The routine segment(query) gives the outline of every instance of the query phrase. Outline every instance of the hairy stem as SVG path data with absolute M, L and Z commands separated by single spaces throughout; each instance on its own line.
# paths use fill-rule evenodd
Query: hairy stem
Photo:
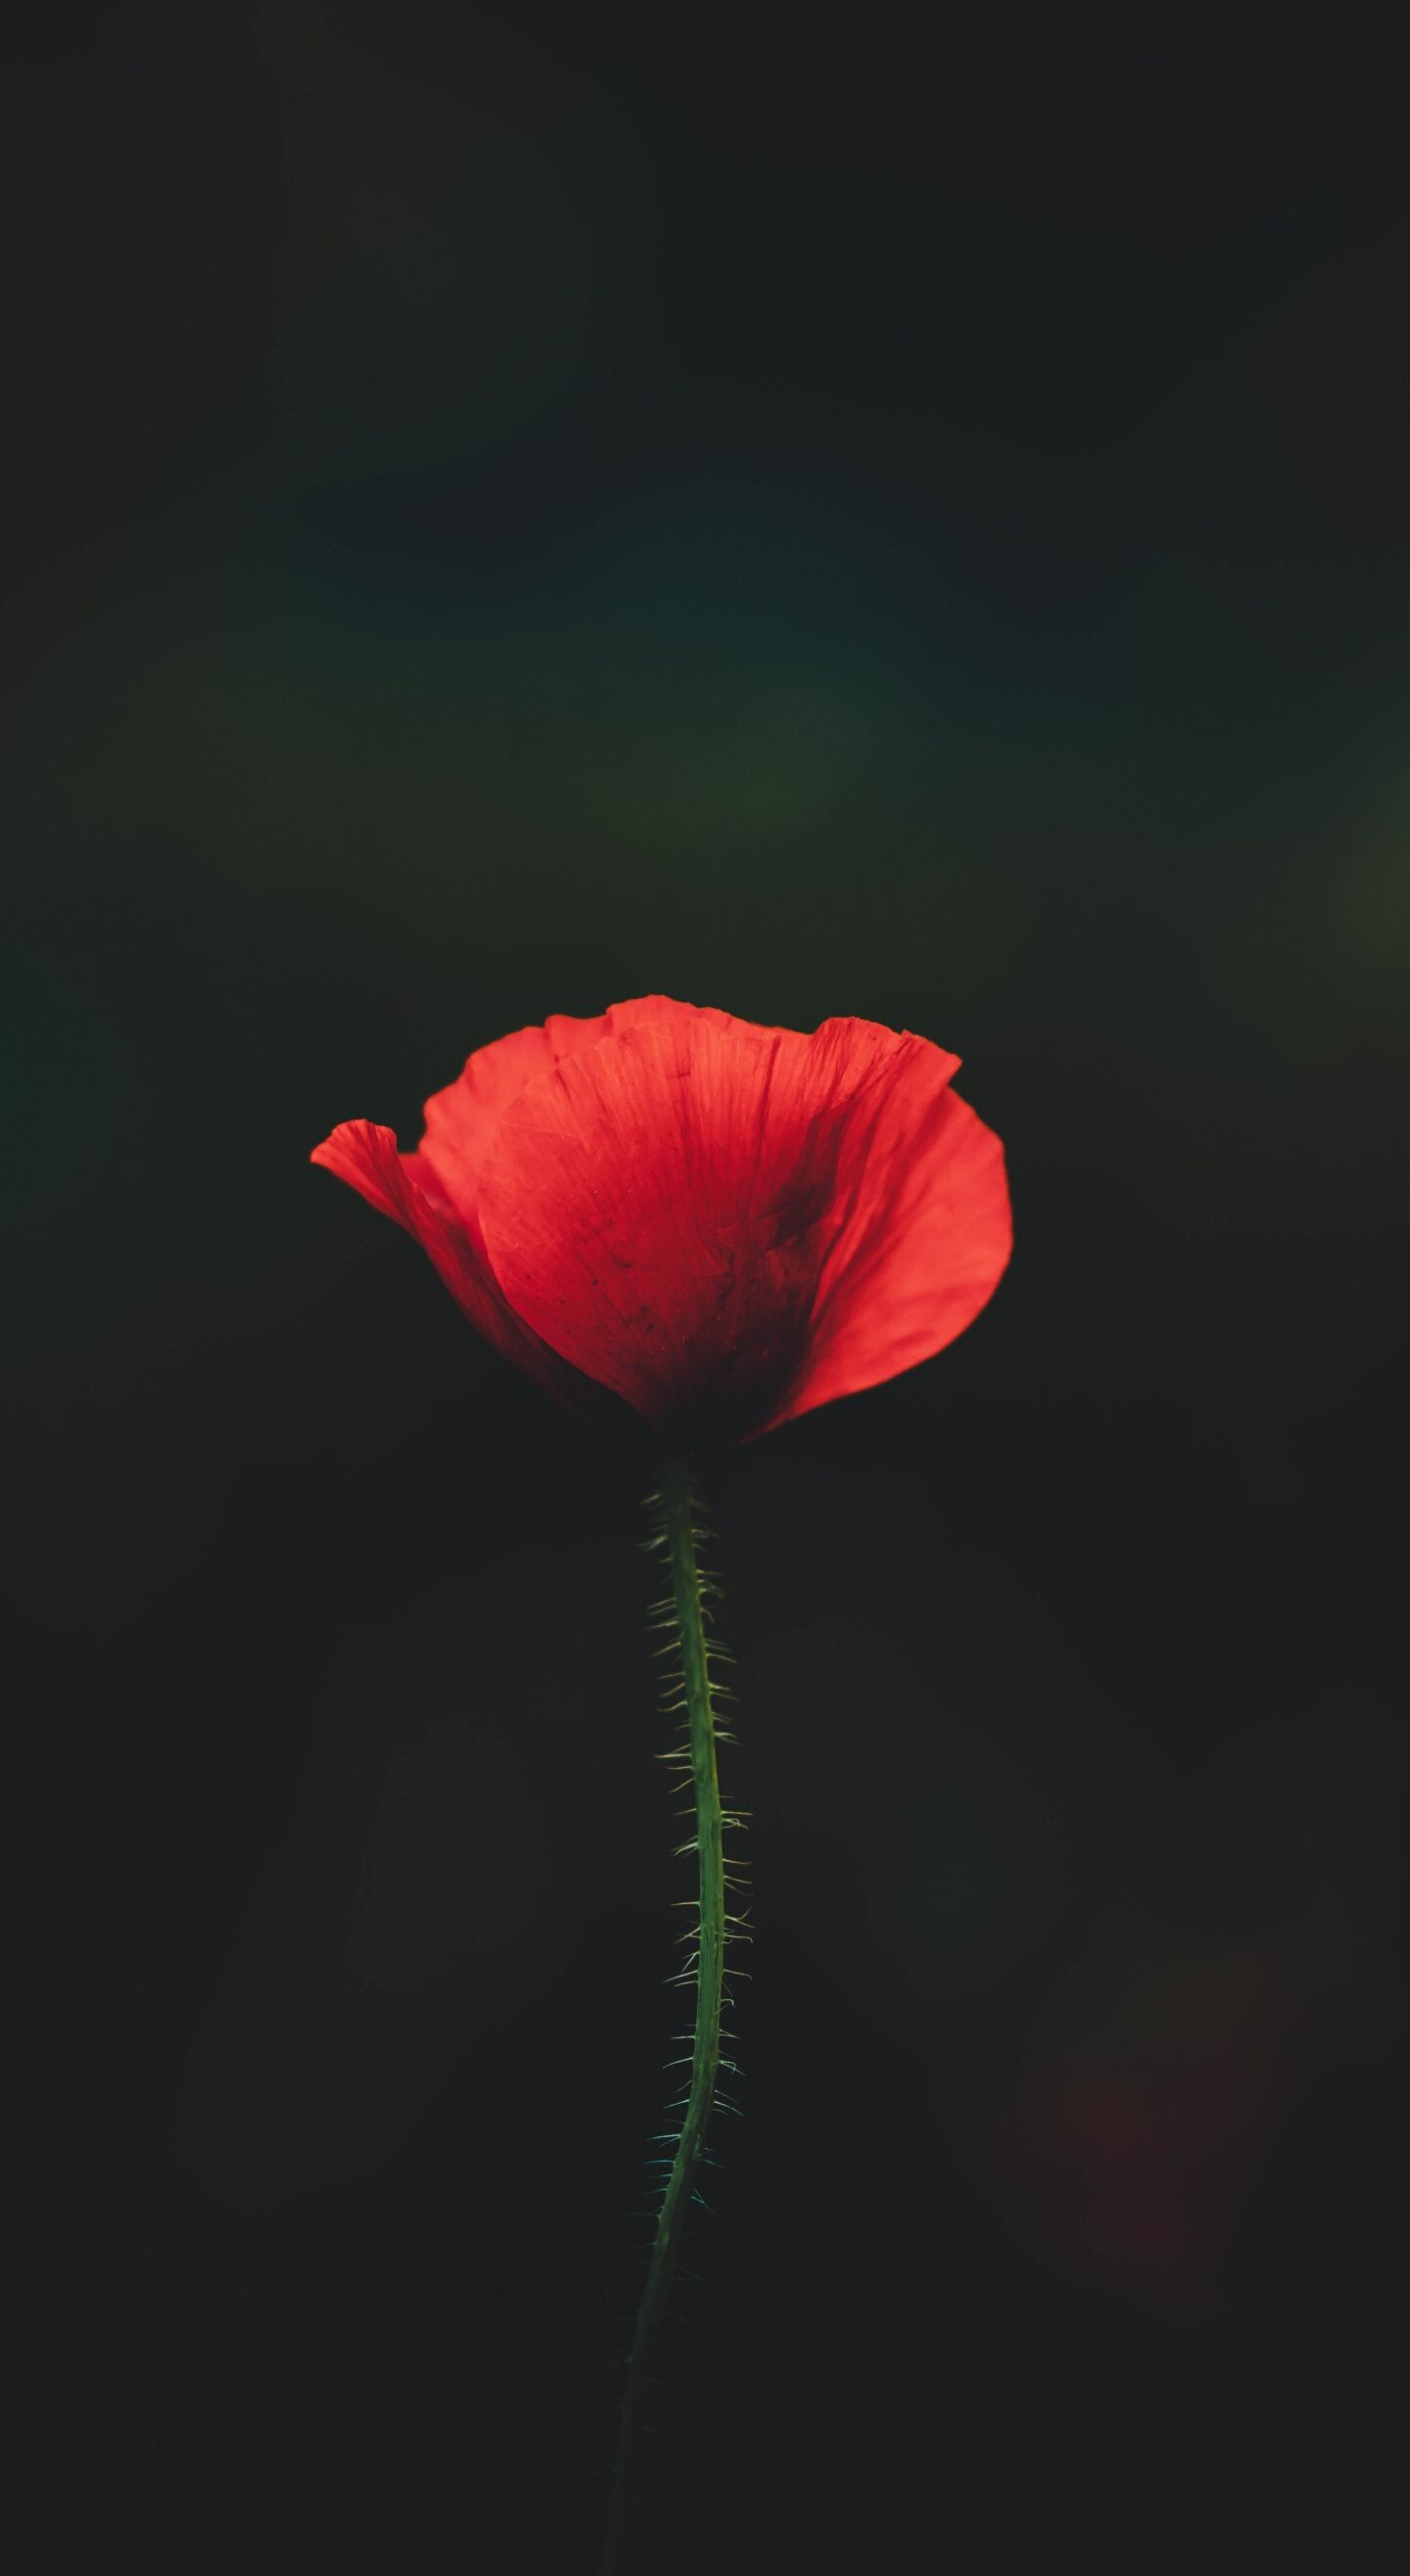
M 661 1757 L 677 1772 L 677 1788 L 693 1801 L 694 1833 L 677 1850 L 698 1853 L 697 1921 L 684 1938 L 695 1941 L 694 1953 L 676 1982 L 695 1984 L 695 2010 L 689 2076 L 656 2224 L 647 2280 L 627 2365 L 604 2566 L 606 2576 L 622 2576 L 635 2501 L 635 2473 L 651 2364 L 688 2209 L 696 2192 L 708 2121 L 717 2100 L 726 1945 L 747 1937 L 742 1918 L 726 1915 L 726 1891 L 739 1883 L 736 1863 L 724 1850 L 725 1832 L 742 1821 L 740 1811 L 722 1806 L 717 1769 L 717 1700 L 724 1690 L 710 1666 L 727 1652 L 711 1635 L 708 1601 L 720 1588 L 700 1564 L 699 1547 L 704 1536 L 702 1496 L 686 1463 L 675 1460 L 664 1468 L 659 1494 L 647 1499 L 655 1519 L 647 1548 L 656 1551 L 669 1579 L 662 1598 L 653 1607 L 653 1624 L 662 1631 L 668 1664 L 662 1708 L 682 1723 L 681 1741 Z

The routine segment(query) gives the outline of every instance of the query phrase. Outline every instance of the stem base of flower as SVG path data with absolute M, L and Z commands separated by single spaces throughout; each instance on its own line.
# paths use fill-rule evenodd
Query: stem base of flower
M 636 2498 L 635 2479 L 649 2374 L 689 2206 L 696 2198 L 709 2118 L 718 2101 L 721 2045 L 727 1947 L 750 1937 L 743 1915 L 727 1913 L 726 1895 L 742 1884 L 738 1863 L 725 1850 L 725 1834 L 745 1822 L 740 1811 L 723 1805 L 718 1779 L 717 1743 L 734 1738 L 718 1722 L 716 1702 L 730 1695 L 711 1667 L 732 1658 L 713 1635 L 709 1602 L 720 1594 L 718 1582 L 701 1566 L 699 1550 L 709 1533 L 700 1489 L 687 1463 L 676 1459 L 664 1467 L 659 1492 L 647 1499 L 654 1523 L 645 1547 L 657 1556 L 668 1579 L 650 1614 L 668 1667 L 661 1695 L 662 1712 L 680 1721 L 681 1739 L 659 1758 L 674 1770 L 676 1791 L 692 1800 L 694 1830 L 676 1851 L 698 1855 L 696 1921 L 682 1938 L 695 1945 L 685 1967 L 671 1982 L 695 1986 L 695 2008 L 688 2081 L 678 2104 L 681 2117 L 659 2206 L 646 2283 L 628 2362 L 620 2422 L 603 2576 L 623 2576 Z

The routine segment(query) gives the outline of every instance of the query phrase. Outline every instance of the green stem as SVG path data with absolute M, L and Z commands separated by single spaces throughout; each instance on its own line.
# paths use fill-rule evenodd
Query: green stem
M 659 1495 L 649 1498 L 660 1511 L 649 1547 L 659 1551 L 669 1572 L 669 1589 L 655 1606 L 657 1624 L 676 1648 L 665 1697 L 670 1713 L 683 1719 L 683 1741 L 662 1759 L 672 1763 L 693 1792 L 695 1832 L 679 1850 L 698 1852 L 698 1916 L 695 1957 L 680 1981 L 694 1980 L 696 1995 L 692 2055 L 682 2120 L 657 2220 L 647 2280 L 627 2366 L 604 2567 L 606 2576 L 618 2576 L 625 2562 L 635 2497 L 635 2472 L 651 2360 L 705 2146 L 705 2133 L 718 2088 L 725 1947 L 733 1937 L 725 1907 L 729 1867 L 723 1841 L 726 1826 L 740 1822 L 739 1811 L 722 1807 L 717 1768 L 715 1699 L 721 1687 L 711 1676 L 710 1660 L 726 1651 L 709 1635 L 706 1597 L 719 1589 L 699 1564 L 701 1495 L 685 1461 L 672 1461 L 663 1471 Z

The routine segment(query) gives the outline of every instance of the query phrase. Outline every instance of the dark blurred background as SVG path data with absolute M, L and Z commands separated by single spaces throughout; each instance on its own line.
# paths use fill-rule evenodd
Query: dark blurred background
M 737 2016 L 742 2077 L 663 2373 L 641 2576 L 1372 2576 L 1404 2563 L 1405 1761 L 1390 1391 L 1403 1317 L 1410 537 L 1406 65 L 1390 12 L 503 7 L 430 0 L 208 0 L 198 9 L 49 10 L 6 36 L 6 686 L 11 1222 L 24 1263 L 6 1345 L 17 1933 L 38 2053 L 10 2122 L 36 2140 L 11 2199 L 38 2285 L 17 2344 L 15 2408 L 41 2511 L 9 2563 L 39 2576 L 452 2576 L 592 2568 L 670 2051 L 674 1864 L 644 1633 L 641 1482 L 478 1345 L 414 1247 L 306 1159 L 335 1120 L 368 1113 L 415 1142 L 423 1096 L 509 1028 L 654 989 L 799 1028 L 847 1012 L 918 1030 L 964 1056 L 960 1087 L 1008 1143 L 1018 1249 L 993 1307 L 935 1364 L 735 1454 L 712 1479 L 743 1714 L 728 1785 L 752 1809 L 758 1943 Z

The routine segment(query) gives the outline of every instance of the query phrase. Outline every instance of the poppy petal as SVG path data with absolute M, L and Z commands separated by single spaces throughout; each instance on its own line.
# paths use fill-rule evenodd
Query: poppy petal
M 552 1013 L 542 1025 L 524 1027 L 471 1052 L 455 1082 L 428 1097 L 424 1105 L 424 1131 L 416 1152 L 406 1158 L 420 1186 L 433 1201 L 456 1212 L 478 1240 L 476 1217 L 480 1172 L 505 1114 L 529 1083 L 608 1034 L 664 1012 L 690 1009 L 657 995 L 611 1005 L 606 1013 L 591 1018 Z M 728 1015 L 704 1009 L 695 1016 L 725 1022 Z
M 822 1272 L 807 1366 L 777 1422 L 885 1381 L 941 1351 L 968 1326 L 993 1294 L 1011 1256 L 1011 1209 L 1001 1140 L 949 1086 L 943 1054 L 923 1041 L 910 1041 L 919 1051 L 901 1062 L 868 1116 L 854 1122 L 843 1161 L 851 1167 L 847 1218 Z
M 474 1241 L 453 1210 L 429 1196 L 413 1169 L 416 1157 L 400 1155 L 393 1130 L 361 1118 L 339 1124 L 309 1158 L 352 1186 L 376 1209 L 402 1226 L 425 1250 L 444 1283 L 476 1329 L 518 1367 L 560 1396 L 569 1395 L 572 1373 L 512 1311 Z
M 551 1015 L 542 1026 L 524 1027 L 471 1053 L 456 1081 L 427 1098 L 424 1107 L 425 1130 L 416 1153 L 408 1159 L 427 1194 L 472 1221 L 478 1197 L 479 1173 L 505 1113 L 529 1082 L 551 1069 L 563 1056 L 579 1052 L 605 1033 L 607 1019 Z
M 978 1122 L 945 1094 L 957 1060 L 921 1040 L 857 1020 L 831 1020 L 809 1037 L 655 997 L 609 1011 L 607 1033 L 534 1079 L 506 1111 L 479 1175 L 478 1211 L 486 1252 L 508 1301 L 529 1326 L 574 1366 L 613 1389 L 667 1437 L 688 1443 L 735 1443 L 838 1393 L 872 1383 L 943 1346 L 981 1305 L 1002 1270 L 987 1155 L 955 1152 Z M 906 1164 L 910 1150 L 935 1155 L 950 1179 L 928 1190 Z M 969 1242 L 966 1170 L 980 1182 L 979 1251 Z M 906 1251 L 905 1229 L 923 1228 L 925 1252 Z

